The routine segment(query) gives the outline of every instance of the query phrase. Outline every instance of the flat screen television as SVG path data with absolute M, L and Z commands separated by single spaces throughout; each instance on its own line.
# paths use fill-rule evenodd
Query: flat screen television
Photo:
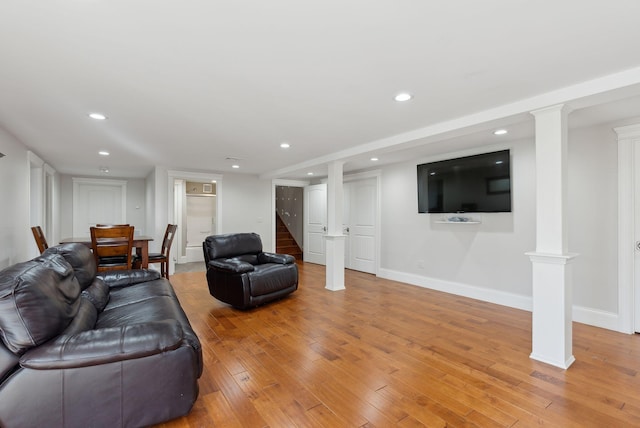
M 418 213 L 507 212 L 511 212 L 511 191 L 510 150 L 504 150 L 493 152 L 417 165 L 418 205 Z

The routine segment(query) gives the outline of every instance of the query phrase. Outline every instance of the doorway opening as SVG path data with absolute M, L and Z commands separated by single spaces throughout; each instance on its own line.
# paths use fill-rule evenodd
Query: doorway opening
M 184 244 L 186 259 L 187 262 L 198 261 L 203 260 L 202 243 L 207 237 L 214 234 L 216 230 L 217 214 L 217 210 L 216 193 L 217 183 L 206 183 L 186 181 L 186 193 L 185 216 L 183 219 L 185 234 Z
M 216 174 L 197 173 L 182 171 L 169 171 L 169 199 L 172 203 L 169 213 L 169 222 L 178 225 L 173 245 L 171 267 L 175 269 L 175 264 L 198 264 L 197 271 L 203 268 L 204 259 L 202 244 L 206 237 L 218 233 L 221 227 L 221 213 L 222 175 Z M 188 270 L 194 270 L 192 266 L 188 265 Z
M 176 235 L 177 249 L 177 263 L 182 264 L 203 261 L 202 243 L 207 236 L 215 234 L 217 229 L 217 216 L 218 212 L 217 205 L 217 182 L 210 181 L 206 182 L 181 179 L 174 179 L 174 197 L 175 221 L 178 226 Z
M 276 210 L 276 253 L 293 255 L 298 260 L 302 260 L 303 236 L 303 188 L 291 186 L 276 186 L 276 198 L 275 202 Z
M 343 186 L 343 221 L 342 230 L 345 237 L 345 268 L 373 274 L 377 274 L 380 249 L 380 212 L 379 179 L 380 175 L 378 171 L 373 171 L 345 176 Z M 325 237 L 327 229 L 327 183 L 322 183 L 305 187 L 305 224 L 305 242 L 304 261 L 324 265 L 326 261 Z

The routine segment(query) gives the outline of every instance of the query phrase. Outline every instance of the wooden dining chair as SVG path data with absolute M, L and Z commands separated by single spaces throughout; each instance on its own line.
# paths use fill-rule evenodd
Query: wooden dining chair
M 38 248 L 41 254 L 48 248 L 48 244 L 45 237 L 41 227 L 39 226 L 33 226 L 35 227 L 31 227 L 32 232 L 36 242 Z
M 134 226 L 109 226 L 97 227 L 90 227 L 92 248 L 98 271 L 115 270 L 127 270 L 132 268 L 132 253 L 134 230 Z
M 170 249 L 177 229 L 177 225 L 168 224 L 165 233 L 160 253 L 149 253 L 149 263 L 161 263 L 161 275 L 169 280 L 169 271 Z

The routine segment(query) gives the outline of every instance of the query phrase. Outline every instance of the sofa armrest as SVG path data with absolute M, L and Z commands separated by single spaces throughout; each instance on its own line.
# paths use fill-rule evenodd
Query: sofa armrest
M 286 254 L 279 254 L 266 252 L 258 253 L 258 261 L 261 263 L 266 263 L 287 264 L 291 264 L 295 262 L 295 258 L 293 256 Z
M 139 269 L 135 269 L 131 270 L 117 270 L 98 272 L 97 277 L 102 278 L 105 283 L 111 288 L 129 286 L 134 284 L 156 280 L 161 278 L 161 273 L 155 270 Z
M 40 346 L 31 349 L 20 357 L 20 363 L 23 367 L 41 370 L 85 367 L 138 358 L 161 353 L 165 351 L 176 349 L 180 346 L 183 340 L 183 331 L 179 323 L 175 320 L 165 320 L 125 326 L 85 331 L 74 335 L 63 335 Z
M 215 259 L 208 262 L 208 268 L 224 272 L 231 273 L 244 273 L 254 271 L 254 267 L 252 264 L 238 260 L 226 259 Z

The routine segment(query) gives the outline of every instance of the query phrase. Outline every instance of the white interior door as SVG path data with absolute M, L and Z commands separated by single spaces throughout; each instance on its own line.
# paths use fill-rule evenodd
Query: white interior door
M 304 227 L 303 261 L 308 262 L 315 263 L 324 265 L 326 260 L 325 253 L 325 241 L 327 214 L 327 188 L 326 184 L 305 186 L 304 203 L 305 208 L 304 213 L 305 218 Z
M 126 223 L 126 181 L 89 179 L 74 179 L 73 206 L 73 236 L 78 237 L 85 237 L 90 235 L 90 227 L 98 223 L 105 224 L 121 224 Z
M 374 274 L 376 273 L 377 235 L 377 182 L 375 177 L 346 183 L 344 189 L 345 223 L 343 228 L 347 238 L 345 247 L 345 267 L 351 269 Z

